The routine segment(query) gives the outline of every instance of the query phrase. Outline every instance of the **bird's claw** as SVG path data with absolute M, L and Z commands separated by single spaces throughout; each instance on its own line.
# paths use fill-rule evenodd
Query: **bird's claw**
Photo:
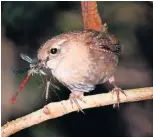
M 70 102 L 72 106 L 73 109 L 73 104 L 74 102 L 77 106 L 78 110 L 78 113 L 80 111 L 85 114 L 85 113 L 82 109 L 78 102 L 78 100 L 83 101 L 81 102 L 87 103 L 82 99 L 83 93 L 81 92 L 72 92 L 71 94 L 70 92 L 69 100 L 70 98 Z
M 120 88 L 116 87 L 111 91 L 113 95 L 115 92 L 117 96 L 117 104 L 116 104 L 113 104 L 113 108 L 116 108 L 116 105 L 117 105 L 118 109 L 119 108 L 120 100 L 120 96 L 119 98 L 120 93 L 124 94 L 126 96 L 127 98 L 127 96 L 123 90 Z

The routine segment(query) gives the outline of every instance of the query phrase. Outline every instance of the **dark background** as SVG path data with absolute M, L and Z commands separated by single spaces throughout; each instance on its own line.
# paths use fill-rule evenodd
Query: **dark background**
M 22 60 L 19 55 L 20 53 L 24 53 L 33 58 L 36 58 L 37 50 L 46 40 L 51 38 L 56 35 L 66 32 L 79 29 L 83 29 L 80 2 L 1 2 L 2 32 L 1 30 L 2 38 L 2 125 L 9 121 L 32 112 L 42 107 L 45 103 L 45 99 L 41 97 L 43 93 L 44 89 L 43 85 L 39 77 L 35 76 L 30 80 L 17 100 L 17 104 L 13 105 L 11 104 L 10 99 L 15 92 L 22 79 L 26 76 L 26 72 L 19 74 L 15 74 L 13 70 L 23 69 L 28 67 L 28 63 Z M 120 59 L 120 63 L 117 71 L 115 75 L 117 83 L 122 89 L 137 88 L 145 87 L 153 85 L 153 15 L 153 2 L 98 2 L 98 7 L 101 17 L 108 25 L 109 31 L 114 34 L 121 42 L 123 46 L 123 51 Z M 90 137 L 88 136 L 97 137 L 153 137 L 153 100 L 139 102 L 120 104 L 120 109 L 114 109 L 110 106 L 103 107 L 85 110 L 86 115 L 75 112 L 56 119 L 50 120 L 40 124 L 23 130 L 11 136 L 14 137 L 47 137 L 51 136 L 60 137 Z M 95 91 L 93 91 L 89 94 L 95 94 L 108 91 L 111 87 L 107 84 L 98 86 Z M 61 91 L 57 91 L 61 99 L 68 99 L 69 91 L 61 86 Z M 50 101 L 59 101 L 55 94 L 50 93 L 51 95 Z

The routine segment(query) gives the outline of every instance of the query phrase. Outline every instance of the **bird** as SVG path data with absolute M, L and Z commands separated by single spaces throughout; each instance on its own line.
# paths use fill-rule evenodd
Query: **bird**
M 95 89 L 96 85 L 102 84 L 108 81 L 114 86 L 112 92 L 117 92 L 117 103 L 119 108 L 119 93 L 122 92 L 123 94 L 123 90 L 117 86 L 115 80 L 114 75 L 118 65 L 119 60 L 119 56 L 121 52 L 121 45 L 118 39 L 113 35 L 109 33 L 106 26 L 105 29 L 101 31 L 89 30 L 78 30 L 61 34 L 49 39 L 38 49 L 37 53 L 37 57 L 39 61 L 43 66 L 43 67 L 48 69 L 56 79 L 70 90 L 69 98 L 72 104 L 74 102 L 78 104 L 78 100 L 82 100 L 85 92 L 89 92 Z

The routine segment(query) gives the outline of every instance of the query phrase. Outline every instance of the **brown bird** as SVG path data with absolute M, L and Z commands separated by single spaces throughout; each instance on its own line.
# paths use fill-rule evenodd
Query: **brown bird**
M 118 103 L 119 105 L 119 91 L 123 91 L 115 85 L 114 73 L 117 67 L 118 63 L 118 57 L 121 51 L 121 46 L 118 40 L 112 35 L 108 33 L 107 29 L 102 30 L 104 31 L 99 32 L 91 30 L 77 31 L 67 33 L 59 35 L 47 41 L 38 51 L 38 60 L 43 63 L 45 68 L 49 69 L 53 75 L 58 80 L 64 85 L 71 91 L 70 95 L 70 99 L 72 103 L 74 102 L 78 104 L 77 99 L 82 99 L 84 92 L 88 92 L 95 89 L 96 85 L 104 83 L 108 81 L 115 87 L 112 91 L 117 93 Z

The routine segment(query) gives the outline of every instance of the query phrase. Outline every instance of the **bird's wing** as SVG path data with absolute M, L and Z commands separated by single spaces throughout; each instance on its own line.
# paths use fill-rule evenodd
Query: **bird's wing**
M 90 44 L 91 46 L 90 47 L 94 49 L 101 50 L 109 51 L 114 53 L 116 54 L 120 54 L 121 50 L 121 46 L 119 41 L 114 37 L 116 36 L 111 35 L 107 32 L 102 32 L 92 31 L 91 33 L 90 31 L 89 42 L 92 44 Z

